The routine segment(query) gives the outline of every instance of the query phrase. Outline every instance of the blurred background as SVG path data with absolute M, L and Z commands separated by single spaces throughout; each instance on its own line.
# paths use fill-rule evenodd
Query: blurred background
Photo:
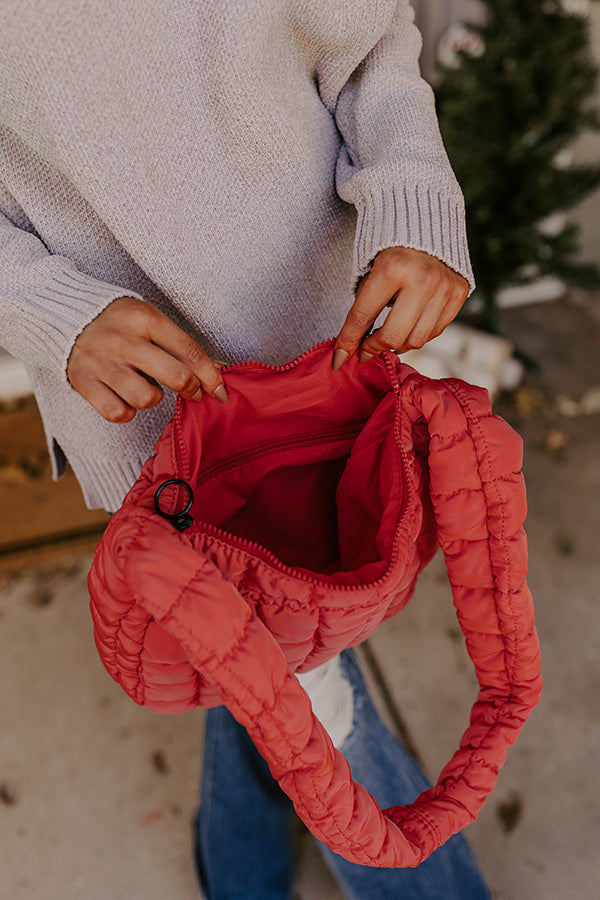
M 596 900 L 598 893 L 600 730 L 597 700 L 600 688 L 598 493 L 600 482 L 600 133 L 599 129 L 600 2 L 593 0 L 412 0 L 424 38 L 422 69 L 436 92 L 442 133 L 465 194 L 478 290 L 456 325 L 407 361 L 434 377 L 455 375 L 488 388 L 497 409 L 523 436 L 529 501 L 530 584 L 536 603 L 545 677 L 545 697 L 510 754 L 496 791 L 468 833 L 498 900 Z M 203 713 L 163 719 L 134 706 L 109 679 L 96 658 L 87 606 L 86 576 L 92 551 L 107 520 L 103 512 L 86 510 L 72 474 L 53 484 L 43 430 L 23 367 L 0 350 L 0 806 L 2 897 L 62 900 L 136 897 L 184 900 L 198 896 L 189 854 L 189 821 L 196 805 Z M 361 655 L 375 694 L 391 728 L 402 718 L 432 779 L 450 755 L 464 728 L 476 686 L 455 618 L 442 560 L 430 565 L 409 608 L 379 631 Z M 307 835 L 298 828 L 298 899 L 339 900 L 339 895 Z

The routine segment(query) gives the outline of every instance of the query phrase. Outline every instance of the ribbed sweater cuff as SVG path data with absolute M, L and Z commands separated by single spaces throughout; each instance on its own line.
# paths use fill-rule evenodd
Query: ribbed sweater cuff
M 28 331 L 29 346 L 39 351 L 39 367 L 53 369 L 67 384 L 66 367 L 73 344 L 82 330 L 106 308 L 111 301 L 124 296 L 142 300 L 138 294 L 127 289 L 96 280 L 65 264 L 63 268 L 54 268 L 48 278 L 27 297 L 27 308 L 23 311 L 26 316 L 29 312 Z
M 462 203 L 429 187 L 421 185 L 407 185 L 399 188 L 383 190 L 375 188 L 363 189 L 360 196 L 355 199 L 358 215 L 354 260 L 354 289 L 360 278 L 369 271 L 376 255 L 383 250 L 396 245 L 423 251 L 441 260 L 458 273 L 464 276 L 473 290 L 475 285 L 467 243 L 464 209 Z

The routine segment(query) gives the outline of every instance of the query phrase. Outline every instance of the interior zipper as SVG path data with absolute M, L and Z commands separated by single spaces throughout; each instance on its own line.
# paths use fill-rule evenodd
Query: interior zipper
M 201 485 L 225 471 L 234 468 L 238 468 L 245 464 L 273 454 L 289 447 L 306 447 L 322 443 L 332 444 L 344 439 L 357 438 L 364 426 L 363 422 L 357 424 L 347 425 L 332 431 L 331 429 L 307 434 L 290 435 L 277 440 L 252 446 L 224 459 L 219 460 L 200 471 L 196 485 Z M 178 468 L 183 460 L 177 458 Z

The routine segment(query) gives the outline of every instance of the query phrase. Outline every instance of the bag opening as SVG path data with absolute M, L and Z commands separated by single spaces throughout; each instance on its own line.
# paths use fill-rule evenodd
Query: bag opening
M 397 510 L 402 501 L 402 481 L 397 450 L 393 466 L 382 464 L 382 456 L 392 452 L 390 429 L 381 429 L 369 420 L 350 423 L 329 432 L 289 435 L 282 440 L 248 448 L 205 470 L 200 468 L 194 491 L 193 518 L 265 548 L 286 565 L 325 575 L 354 570 L 367 564 L 380 563 L 382 573 L 389 562 L 390 536 L 385 533 L 385 509 L 391 502 Z

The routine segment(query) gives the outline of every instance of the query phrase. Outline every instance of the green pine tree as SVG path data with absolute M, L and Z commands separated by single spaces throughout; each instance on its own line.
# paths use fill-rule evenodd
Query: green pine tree
M 544 220 L 556 212 L 570 209 L 600 184 L 600 165 L 561 165 L 560 155 L 586 129 L 600 130 L 600 122 L 593 100 L 598 71 L 590 51 L 589 20 L 565 0 L 481 0 L 487 9 L 485 25 L 468 25 L 481 39 L 483 52 L 477 56 L 459 50 L 455 65 L 439 66 L 439 82 L 436 90 L 441 131 L 452 163 L 465 195 L 471 254 L 480 297 L 484 300 L 483 325 L 494 327 L 497 293 L 504 286 L 529 282 L 543 275 L 554 274 L 570 284 L 589 287 L 600 285 L 600 271 L 595 265 L 579 263 L 578 227 L 568 224 L 555 233 L 544 228 Z

